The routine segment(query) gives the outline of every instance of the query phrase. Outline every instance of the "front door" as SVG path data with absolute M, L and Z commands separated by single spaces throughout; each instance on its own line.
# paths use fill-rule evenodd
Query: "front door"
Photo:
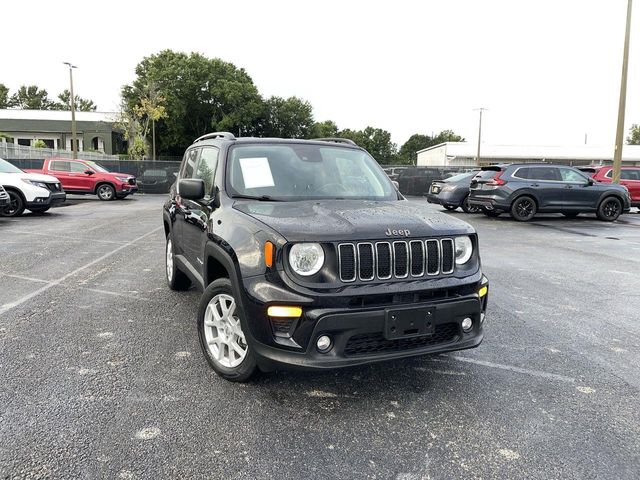
M 192 178 L 203 180 L 205 185 L 205 198 L 198 200 L 183 200 L 184 207 L 183 240 L 186 258 L 189 262 L 204 278 L 204 249 L 206 244 L 208 231 L 211 226 L 209 219 L 213 209 L 212 202 L 215 194 L 214 187 L 215 174 L 217 166 L 219 149 L 207 146 L 202 148 Z
M 88 192 L 93 192 L 95 185 L 95 180 L 91 177 L 95 176 L 95 171 L 83 162 L 70 160 L 72 161 L 69 161 L 70 167 L 69 175 L 73 182 L 74 186 L 73 190 Z M 90 174 L 85 173 L 89 171 L 94 172 Z
M 559 168 L 564 185 L 563 210 L 572 211 L 594 210 L 597 206 L 600 197 L 601 191 L 597 186 L 589 182 L 589 178 L 581 172 L 575 169 L 566 167 Z

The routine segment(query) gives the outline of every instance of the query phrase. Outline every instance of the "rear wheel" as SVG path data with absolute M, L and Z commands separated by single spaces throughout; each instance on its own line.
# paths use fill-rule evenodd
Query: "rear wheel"
M 19 193 L 15 191 L 11 190 L 6 190 L 10 198 L 10 203 L 0 212 L 3 216 L 10 217 L 16 217 L 22 215 L 25 209 L 25 205 L 24 201 Z
M 96 192 L 100 200 L 105 201 L 109 201 L 114 199 L 116 195 L 115 190 L 111 185 L 107 184 L 103 184 L 98 187 L 97 192 Z
M 472 214 L 478 213 L 482 210 L 481 207 L 474 206 L 469 204 L 469 196 L 467 195 L 464 199 L 461 205 L 462 208 L 465 213 Z
M 243 313 L 237 300 L 234 296 L 230 280 L 226 278 L 220 278 L 211 283 L 204 291 L 198 310 L 198 332 L 203 353 L 209 364 L 216 373 L 227 380 L 237 382 L 245 382 L 256 372 L 257 368 L 254 355 L 251 348 L 247 342 L 242 326 L 242 320 Z
M 166 275 L 167 283 L 170 289 L 179 291 L 188 289 L 190 286 L 190 280 L 184 273 L 177 268 L 174 255 L 171 234 L 167 235 L 166 248 L 166 253 L 165 257 L 166 261 Z
M 609 222 L 614 221 L 619 217 L 622 212 L 622 205 L 619 199 L 615 197 L 606 197 L 600 204 L 597 211 L 597 216 L 600 220 Z
M 512 217 L 517 221 L 525 222 L 531 220 L 537 212 L 537 206 L 534 199 L 528 196 L 523 196 L 518 198 L 513 202 L 510 213 Z

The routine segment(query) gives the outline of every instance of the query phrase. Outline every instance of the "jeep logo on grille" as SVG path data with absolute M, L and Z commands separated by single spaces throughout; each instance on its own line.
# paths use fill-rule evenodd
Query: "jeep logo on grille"
M 410 230 L 406 229 L 402 230 L 397 230 L 388 228 L 385 232 L 386 236 L 395 236 L 406 237 L 410 236 Z

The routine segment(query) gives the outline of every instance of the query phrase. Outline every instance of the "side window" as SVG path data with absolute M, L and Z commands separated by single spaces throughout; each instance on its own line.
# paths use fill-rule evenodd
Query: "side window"
M 605 175 L 606 178 L 611 179 L 612 177 L 612 169 L 610 169 L 610 171 L 609 169 Z
M 204 147 L 201 151 L 200 158 L 198 162 L 194 178 L 202 179 L 205 184 L 205 192 L 207 196 L 211 195 L 213 189 L 219 149 L 212 147 Z
M 528 179 L 530 178 L 529 173 L 530 169 L 525 167 L 526 168 L 519 168 L 515 173 L 513 176 L 517 178 L 524 179 Z
M 199 148 L 193 148 L 186 153 L 180 176 L 181 179 L 186 179 L 193 178 L 194 173 L 196 164 L 200 150 Z
M 559 181 L 560 177 L 557 172 L 557 169 L 552 167 L 530 167 L 529 178 L 530 179 L 545 181 Z
M 87 166 L 82 163 L 78 162 L 69 162 L 70 166 L 70 171 L 74 173 L 81 173 L 89 169 Z
M 70 170 L 70 162 L 66 161 L 52 161 L 50 164 L 50 170 L 54 171 L 63 172 L 69 172 Z
M 580 173 L 574 170 L 567 168 L 561 168 L 560 171 L 563 182 L 582 183 L 586 183 L 587 179 Z
M 640 180 L 640 169 L 629 169 L 625 170 L 621 170 L 621 179 L 624 180 L 633 180 L 637 181 Z

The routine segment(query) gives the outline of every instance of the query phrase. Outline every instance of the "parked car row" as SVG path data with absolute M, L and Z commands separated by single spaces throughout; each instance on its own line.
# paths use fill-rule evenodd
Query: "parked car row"
M 621 184 L 612 184 L 611 179 L 612 167 L 608 166 L 584 168 L 580 169 L 568 166 L 543 164 L 507 164 L 482 167 L 480 171 L 455 176 L 443 181 L 433 181 L 427 198 L 430 203 L 440 204 L 450 210 L 460 207 L 467 213 L 481 211 L 489 216 L 495 217 L 508 212 L 517 221 L 529 221 L 538 213 L 560 213 L 571 219 L 582 213 L 594 213 L 601 221 L 615 221 L 621 214 L 629 212 L 631 207 L 640 207 L 640 167 L 622 167 Z

